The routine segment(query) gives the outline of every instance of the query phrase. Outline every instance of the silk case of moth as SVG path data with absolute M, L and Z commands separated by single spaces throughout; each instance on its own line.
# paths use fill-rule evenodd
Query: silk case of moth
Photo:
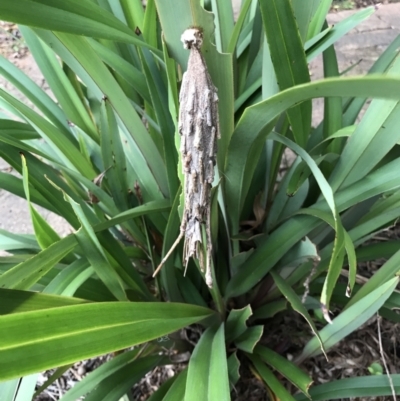
M 203 31 L 199 28 L 189 28 L 182 34 L 181 39 L 185 48 L 190 50 L 187 70 L 183 75 L 179 99 L 180 106 L 179 115 L 179 133 L 181 137 L 181 145 L 180 149 L 182 160 L 184 180 L 184 208 L 179 236 L 154 273 L 154 277 L 183 237 L 184 237 L 183 261 L 186 268 L 190 257 L 197 259 L 203 272 L 205 271 L 206 284 L 211 288 L 213 283 L 211 271 L 212 252 L 211 221 L 211 189 L 214 178 L 214 170 L 216 162 L 217 146 L 217 140 L 220 136 L 219 126 L 217 89 L 213 84 L 203 56 L 200 50 L 203 42 Z M 202 227 L 204 227 L 206 244 L 203 243 Z M 204 261 L 204 252 L 206 256 Z

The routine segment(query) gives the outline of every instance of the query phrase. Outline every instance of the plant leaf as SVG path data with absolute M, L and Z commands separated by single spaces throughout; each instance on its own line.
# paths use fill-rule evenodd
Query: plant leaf
M 310 393 L 311 399 L 314 401 L 320 401 L 336 399 L 355 398 L 366 397 L 370 398 L 375 397 L 390 396 L 392 395 L 392 391 L 389 380 L 387 375 L 369 375 L 371 376 L 366 376 L 342 379 L 319 385 L 311 388 Z M 400 390 L 400 374 L 393 374 L 391 377 L 396 394 L 398 394 Z M 299 394 L 294 397 L 298 401 L 307 401 L 310 399 L 302 394 Z
M 148 134 L 140 118 L 117 82 L 95 51 L 90 45 L 89 41 L 85 38 L 63 33 L 57 33 L 55 36 L 85 70 L 96 84 L 100 90 L 107 98 L 129 133 L 130 137 L 139 149 L 141 154 L 145 161 L 145 167 L 151 170 L 152 175 L 161 189 L 163 194 L 168 195 L 168 186 L 166 180 L 164 164 L 158 150 Z M 153 199 L 161 198 L 159 192 L 153 189 L 156 195 Z M 148 187 L 150 194 L 152 189 L 145 182 L 144 187 Z
M 60 307 L 29 312 L 22 312 L 0 317 L 0 358 L 2 362 L 0 366 L 0 377 L 5 380 L 77 361 L 121 349 L 152 340 L 199 321 L 214 314 L 211 310 L 195 306 L 180 304 L 160 303 L 102 302 Z
M 253 353 L 255 347 L 261 339 L 263 332 L 264 326 L 259 325 L 255 326 L 247 327 L 246 331 L 235 340 L 235 344 L 237 348 L 248 353 Z
M 396 99 L 400 98 L 400 79 L 389 77 L 368 76 L 360 78 L 331 78 L 300 85 L 285 90 L 269 98 L 246 109 L 239 121 L 232 136 L 229 146 L 226 165 L 226 178 L 225 183 L 227 207 L 229 211 L 229 219 L 233 235 L 237 233 L 242 208 L 251 183 L 251 179 L 254 172 L 266 138 L 272 129 L 274 119 L 288 108 L 299 102 L 312 98 L 321 97 L 344 97 L 348 96 L 355 97 L 382 97 Z
M 256 309 L 252 317 L 252 320 L 273 318 L 271 317 L 275 316 L 278 313 L 287 309 L 287 301 L 285 300 L 279 300 L 269 303 L 268 303 Z
M 222 323 L 217 330 L 210 328 L 205 331 L 196 346 L 189 363 L 185 394 L 185 401 L 191 401 L 197 399 L 213 401 L 214 400 L 230 400 L 230 396 L 227 361 L 224 338 L 224 326 Z
M 4 2 L 0 3 L 0 17 L 4 20 L 54 31 L 59 31 L 72 33 L 80 35 L 102 38 L 131 43 L 140 46 L 144 46 L 151 47 L 143 41 L 137 38 L 134 32 L 113 15 L 89 0 L 73 0 L 66 2 L 62 0 L 53 0 L 50 5 L 46 0 L 20 0 L 19 4 L 14 3 Z
M 35 112 L 28 106 L 19 101 L 4 90 L 0 89 L 0 97 L 17 110 L 37 131 L 51 146 L 56 155 L 69 167 L 74 168 L 84 176 L 90 179 L 94 178 L 96 174 L 93 168 L 80 152 L 72 136 L 68 137 L 58 130 L 55 126 Z
M 369 294 L 389 280 L 400 270 L 399 268 L 400 258 L 399 243 L 396 244 L 397 249 L 396 253 L 389 258 L 374 274 L 359 290 L 355 295 L 351 298 L 346 306 L 346 309 L 365 298 Z
M 61 130 L 68 131 L 68 126 L 65 115 L 61 109 L 57 105 L 41 88 L 18 68 L 4 57 L 0 56 L 0 73 L 4 78 L 18 89 L 23 94 L 55 125 Z M 13 124 L 21 124 L 14 121 Z M 5 121 L 1 120 L 2 126 Z
M 18 313 L 59 307 L 63 306 L 74 305 L 88 302 L 89 301 L 77 298 L 57 296 L 56 295 L 42 294 L 35 292 L 24 291 L 12 289 L 6 289 L 2 288 L 0 291 L 0 315 L 5 315 L 13 313 Z
M 41 248 L 44 249 L 48 247 L 54 243 L 60 240 L 59 236 L 47 222 L 37 211 L 32 205 L 30 199 L 30 192 L 29 183 L 28 170 L 25 157 L 21 153 L 22 162 L 23 178 L 23 182 L 26 199 L 27 199 L 31 216 L 33 227 L 35 232 L 35 236 Z
M 0 288 L 19 289 L 28 289 L 50 270 L 54 267 L 54 265 L 73 250 L 77 244 L 76 238 L 72 235 L 70 235 L 55 243 L 31 258 L 17 265 L 0 276 Z
M 41 41 L 33 31 L 26 27 L 18 26 L 40 70 L 64 113 L 69 123 L 71 122 L 79 127 L 94 140 L 98 140 L 98 135 L 97 130 L 87 110 L 74 89 L 71 83 L 68 79 L 54 53 L 51 48 Z
M 259 4 L 262 15 L 264 28 L 269 46 L 271 58 L 274 68 L 279 87 L 282 90 L 310 81 L 310 77 L 305 55 L 298 28 L 291 4 L 290 0 L 272 0 L 268 1 L 260 1 Z M 304 147 L 308 137 L 311 126 L 311 101 L 306 101 L 292 108 L 287 111 L 288 116 L 296 143 Z
M 355 13 L 334 25 L 319 33 L 319 32 L 307 42 L 304 45 L 307 56 L 307 61 L 309 62 L 336 42 L 351 30 L 370 17 L 374 12 L 374 7 L 368 7 Z
M 359 327 L 375 314 L 390 296 L 396 287 L 399 281 L 399 277 L 394 277 L 367 295 L 343 312 L 333 320 L 331 324 L 326 325 L 319 333 L 326 349 L 330 348 Z M 302 353 L 297 359 L 298 363 L 309 357 L 320 354 L 320 348 L 317 339 L 313 337 L 306 345 Z
M 251 361 L 255 369 L 265 383 L 279 400 L 294 401 L 294 399 L 272 372 L 261 360 L 258 356 L 254 355 L 248 355 L 248 357 Z
M 235 353 L 231 354 L 227 361 L 228 365 L 228 373 L 231 390 L 236 384 L 240 378 L 240 371 L 239 373 L 240 366 L 240 362 L 237 356 L 237 352 L 233 352 Z
M 272 270 L 270 273 L 273 278 L 275 283 L 279 289 L 285 297 L 290 303 L 293 309 L 302 315 L 305 319 L 309 325 L 316 337 L 314 341 L 318 341 L 320 349 L 324 354 L 326 356 L 325 348 L 323 340 L 319 334 L 314 322 L 303 304 L 300 299 L 291 286 L 289 286 L 281 276 Z
M 123 287 L 122 282 L 118 274 L 109 261 L 94 231 L 82 209 L 81 205 L 76 202 L 66 194 L 64 194 L 66 200 L 70 203 L 76 214 L 81 224 L 81 227 L 75 235 L 76 239 L 98 276 L 118 300 L 123 301 L 127 300 L 127 297 Z
M 261 345 L 257 345 L 253 353 L 260 355 L 259 356 L 263 359 L 265 363 L 269 364 L 272 368 L 276 370 L 282 374 L 291 382 L 305 394 L 309 396 L 308 391 L 312 383 L 312 379 L 302 370 L 296 365 L 292 362 L 288 360 L 284 357 L 270 349 Z
M 184 371 L 180 373 L 166 394 L 164 398 L 161 399 L 164 401 L 184 401 L 186 384 L 187 380 L 188 369 L 185 369 Z
M 245 307 L 237 310 L 233 309 L 230 312 L 226 322 L 226 342 L 228 343 L 234 340 L 245 332 L 248 328 L 246 322 L 248 318 L 252 315 L 252 310 L 250 304 Z
M 245 292 L 265 276 L 270 269 L 297 243 L 312 230 L 320 224 L 316 219 L 310 216 L 296 216 L 283 223 L 267 237 L 259 243 L 258 247 L 247 260 L 245 269 L 240 269 L 240 272 L 233 277 L 227 288 L 228 293 L 227 296 L 231 296 L 232 290 L 237 294 L 241 294 Z M 356 204 L 372 198 L 385 192 L 394 190 L 400 188 L 400 176 L 396 173 L 400 167 L 400 160 L 396 159 L 373 172 L 363 179 L 353 185 L 346 188 L 336 194 L 335 199 L 338 211 L 341 212 Z M 323 211 L 328 212 L 328 207 L 325 202 L 321 200 L 312 206 Z
M 148 372 L 156 367 L 166 363 L 170 359 L 159 355 L 154 355 L 135 359 L 120 367 L 114 372 L 102 379 L 90 393 L 85 396 L 85 400 L 90 401 L 111 401 L 120 400 L 123 395 L 129 392 L 133 385 L 142 379 Z

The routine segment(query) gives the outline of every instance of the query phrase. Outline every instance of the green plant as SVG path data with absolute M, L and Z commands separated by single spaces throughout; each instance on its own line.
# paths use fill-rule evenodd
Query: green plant
M 378 362 L 374 362 L 368 367 L 368 371 L 369 371 L 371 375 L 382 375 L 383 373 L 383 367 Z
M 371 69 L 371 76 L 340 78 L 333 43 L 374 11 L 366 8 L 331 28 L 324 23 L 332 1 L 244 0 L 238 20 L 234 23 L 230 1 L 205 1 L 206 12 L 196 0 L 148 0 L 145 10 L 140 0 L 22 0 L 0 2 L 0 18 L 21 24 L 20 29 L 54 95 L 56 102 L 5 58 L 0 58 L 0 72 L 35 105 L 35 110 L 0 89 L 1 105 L 6 112 L 0 120 L 0 154 L 22 177 L 0 172 L 0 188 L 28 199 L 35 235 L 19 235 L 0 230 L 0 247 L 10 253 L 0 258 L 0 374 L 2 395 L 25 391 L 26 400 L 33 396 L 32 373 L 58 366 L 54 379 L 77 360 L 137 346 L 118 355 L 85 378 L 61 399 L 68 401 L 86 395 L 86 400 L 119 400 L 142 376 L 158 365 L 171 364 L 170 354 L 192 351 L 188 366 L 153 394 L 150 400 L 230 400 L 230 390 L 240 379 L 239 364 L 248 364 L 276 398 L 292 401 L 293 397 L 277 377 L 286 377 L 300 392 L 295 398 L 306 399 L 309 393 L 316 399 L 391 394 L 386 375 L 335 382 L 310 389 L 311 379 L 297 364 L 330 348 L 377 312 L 397 322 L 398 316 L 390 310 L 400 304 L 396 289 L 399 259 L 398 241 L 361 246 L 377 232 L 400 217 L 399 140 L 400 59 L 398 37 Z M 214 84 L 218 89 L 221 138 L 218 142 L 217 171 L 211 196 L 211 230 L 213 241 L 213 287 L 208 290 L 197 262 L 190 261 L 185 277 L 179 246 L 154 280 L 152 275 L 160 261 L 178 237 L 182 210 L 178 123 L 178 94 L 182 71 L 186 70 L 188 54 L 179 38 L 189 26 L 201 26 L 204 32 L 203 54 Z M 263 343 L 274 318 L 292 309 L 304 316 L 315 334 L 293 363 Z M 384 256 L 390 258 L 364 286 L 355 284 L 357 260 L 370 260 Z M 34 208 L 37 204 L 63 217 L 76 231 L 61 239 Z M 325 97 L 324 121 L 317 128 L 311 128 L 311 98 Z M 310 82 L 307 63 L 323 53 L 325 80 Z M 203 332 L 194 349 L 178 335 L 180 329 L 199 323 Z M 338 317 L 318 331 L 308 310 L 329 321 L 331 303 L 343 308 Z M 285 149 L 291 149 L 298 156 L 281 177 L 280 168 Z M 375 97 L 360 123 L 355 122 L 366 100 Z M 338 279 L 345 265 L 349 266 L 347 285 Z M 399 388 L 400 378 L 393 374 L 394 387 Z M 25 375 L 21 387 L 15 378 Z

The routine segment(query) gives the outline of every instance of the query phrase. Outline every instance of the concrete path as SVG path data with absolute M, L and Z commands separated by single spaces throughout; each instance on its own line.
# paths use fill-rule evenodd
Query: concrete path
M 344 70 L 356 62 L 363 60 L 354 69 L 351 74 L 361 74 L 365 72 L 400 32 L 400 3 L 392 3 L 394 4 L 380 5 L 373 15 L 344 37 L 335 45 L 339 64 Z M 328 14 L 328 24 L 333 25 L 344 19 L 354 13 L 354 11 L 341 11 L 343 12 Z
M 360 74 L 365 73 L 383 51 L 400 32 L 400 3 L 380 6 L 372 16 L 339 41 L 335 46 L 341 71 L 362 60 L 349 74 Z M 16 233 L 31 233 L 32 229 L 28 209 L 25 201 L 4 191 L 0 190 L 0 228 Z M 71 230 L 61 218 L 41 209 L 42 214 L 60 234 L 67 234 Z M 21 60 L 14 60 L 18 64 L 25 64 L 20 66 L 41 85 L 43 83 L 39 72 L 32 63 L 32 58 L 28 57 Z M 322 77 L 322 69 L 321 56 L 311 63 L 310 68 L 313 80 Z M 358 10 L 331 13 L 328 18 L 329 24 L 335 24 Z M 315 101 L 316 108 L 313 119 L 315 125 L 322 117 L 322 101 Z M 8 166 L 0 159 L 0 169 L 4 170 Z M 4 80 L 0 78 L 0 85 L 6 85 Z
M 344 71 L 353 65 L 356 66 L 345 75 L 361 75 L 368 71 L 369 69 L 391 42 L 400 34 L 400 3 L 393 3 L 379 6 L 374 13 L 366 20 L 338 41 L 335 46 L 339 67 L 339 71 Z M 310 63 L 311 80 L 323 78 L 322 59 L 321 55 Z M 350 10 L 328 14 L 328 25 L 334 25 L 360 10 Z M 323 99 L 317 99 L 313 101 L 313 126 L 317 125 L 323 118 Z

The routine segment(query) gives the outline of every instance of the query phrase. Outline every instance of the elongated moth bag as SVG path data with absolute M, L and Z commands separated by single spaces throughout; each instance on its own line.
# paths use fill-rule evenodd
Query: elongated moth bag
M 211 186 L 214 179 L 214 167 L 216 163 L 217 140 L 220 136 L 219 131 L 218 102 L 217 89 L 213 84 L 203 57 L 200 50 L 203 40 L 202 30 L 197 28 L 190 28 L 185 31 L 181 37 L 184 47 L 190 50 L 187 70 L 183 76 L 180 94 L 179 131 L 181 138 L 181 152 L 183 165 L 184 183 L 184 211 L 182 219 L 180 235 L 159 266 L 162 265 L 183 236 L 185 237 L 183 259 L 186 267 L 190 257 L 197 258 L 204 273 L 208 287 L 212 287 L 211 261 L 212 255 L 212 246 L 210 216 L 211 208 Z M 202 226 L 205 226 L 206 244 L 203 245 Z M 204 248 L 206 252 L 206 261 L 203 260 Z

